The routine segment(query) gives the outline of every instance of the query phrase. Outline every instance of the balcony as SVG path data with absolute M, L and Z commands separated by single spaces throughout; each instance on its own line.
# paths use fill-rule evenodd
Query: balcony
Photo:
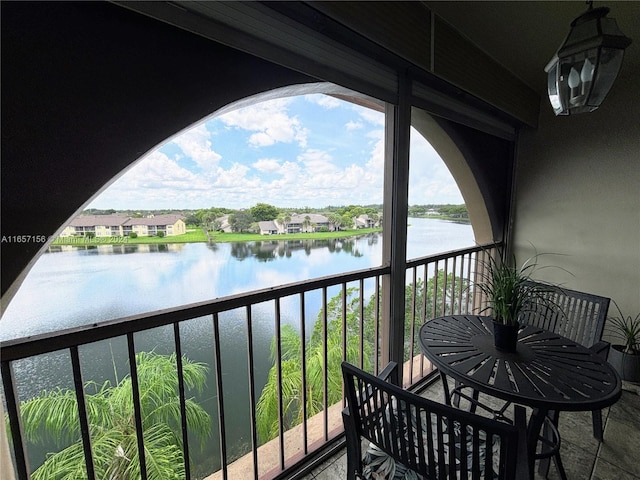
M 389 267 L 379 267 L 361 271 L 352 272 L 148 314 L 2 343 L 2 378 L 12 434 L 14 455 L 19 478 L 27 478 L 30 468 L 30 451 L 33 447 L 20 432 L 25 430 L 19 407 L 24 385 L 34 381 L 33 372 L 46 370 L 47 362 L 65 362 L 71 374 L 67 387 L 77 401 L 77 414 L 88 473 L 98 469 L 96 455 L 91 445 L 96 442 L 96 427 L 90 420 L 87 382 L 98 380 L 87 375 L 87 364 L 92 346 L 108 346 L 115 369 L 117 344 L 126 345 L 120 351 L 127 357 L 132 385 L 136 435 L 139 449 L 143 448 L 147 433 L 142 422 L 144 386 L 138 372 L 142 367 L 136 356 L 142 350 L 155 351 L 168 345 L 177 358 L 178 398 L 174 399 L 180 406 L 183 452 L 186 457 L 197 448 L 186 422 L 186 399 L 197 394 L 188 390 L 183 373 L 182 354 L 191 347 L 184 340 L 184 331 L 199 325 L 211 331 L 210 360 L 215 401 L 212 409 L 214 438 L 201 458 L 210 458 L 215 468 L 185 464 L 185 478 L 281 478 L 328 449 L 337 446 L 342 438 L 341 410 L 344 406 L 338 365 L 345 359 L 377 373 L 389 354 L 391 324 L 384 320 L 385 290 L 388 286 Z M 494 255 L 498 245 L 488 245 L 407 261 L 405 291 L 401 293 L 406 309 L 404 332 L 404 387 L 411 388 L 423 382 L 434 369 L 420 354 L 415 334 L 425 319 L 443 314 L 468 313 L 479 307 L 481 299 L 475 295 L 470 283 L 486 255 Z M 261 423 L 259 401 L 264 383 L 255 368 L 268 360 L 253 350 L 255 335 L 259 335 L 259 325 L 254 320 L 255 311 L 269 309 L 275 332 L 275 438 L 265 438 L 256 426 Z M 220 332 L 225 326 L 225 314 L 244 311 L 245 328 L 238 328 L 236 335 L 244 335 L 246 343 L 246 377 L 230 379 L 227 375 L 230 359 Z M 284 308 L 299 313 L 300 323 L 297 332 L 300 348 L 297 371 L 289 369 L 291 353 L 285 350 L 290 338 L 285 335 Z M 306 351 L 312 344 L 305 320 L 305 304 L 314 296 L 321 298 L 322 321 L 314 326 L 321 340 L 312 354 Z M 235 423 L 239 417 L 249 419 L 245 447 L 238 448 L 230 431 L 239 428 Z M 245 385 L 248 395 L 246 403 L 240 406 L 230 403 L 230 382 Z M 284 372 L 301 376 L 294 398 L 289 394 Z M 320 371 L 315 370 L 311 361 L 319 356 Z M 145 472 L 147 459 L 140 460 L 140 471 Z M 52 379 L 54 385 L 64 385 L 65 380 Z
M 374 373 L 379 370 L 388 339 L 379 307 L 384 277 L 389 269 L 379 268 L 339 275 L 131 318 L 125 318 L 99 325 L 2 343 L 2 377 L 13 433 L 22 428 L 16 401 L 20 385 L 32 380 L 29 372 L 14 366 L 53 352 L 65 352 L 72 371 L 81 425 L 88 416 L 83 398 L 89 391 L 77 388 L 85 383 L 82 350 L 89 345 L 126 337 L 130 365 L 135 363 L 136 346 L 147 332 L 160 331 L 171 335 L 176 354 L 188 349 L 180 334 L 196 318 L 210 323 L 214 341 L 211 348 L 216 396 L 215 441 L 208 443 L 218 447 L 203 454 L 217 459 L 220 466 L 216 472 L 204 472 L 193 465 L 186 465 L 185 478 L 216 480 L 226 478 L 288 478 L 298 472 L 296 478 L 323 479 L 344 479 L 345 458 L 342 443 L 342 401 L 329 402 L 329 384 L 336 374 L 337 362 L 348 358 L 351 362 L 369 366 Z M 304 303 L 312 295 L 321 295 L 323 312 L 329 312 L 329 292 L 337 292 L 342 299 L 337 319 L 325 313 L 322 327 L 323 359 L 322 365 L 323 405 L 318 413 L 304 411 L 301 423 L 292 425 L 285 407 L 286 398 L 282 383 L 283 361 L 282 356 L 276 358 L 277 377 L 278 433 L 271 441 L 261 441 L 255 426 L 258 422 L 256 405 L 261 392 L 256 387 L 255 369 L 256 355 L 252 349 L 254 330 L 252 312 L 267 305 L 272 309 L 276 330 L 277 351 L 282 352 L 282 307 L 297 297 L 296 307 L 301 313 L 299 336 L 305 340 Z M 561 415 L 562 453 L 569 478 L 620 478 L 640 474 L 633 454 L 640 445 L 640 400 L 638 388 L 627 384 L 623 399 L 605 412 L 605 442 L 600 445 L 591 437 L 591 418 L 588 412 L 565 412 Z M 416 332 L 424 320 L 441 314 L 467 313 L 477 309 L 482 302 L 468 286 L 484 256 L 492 253 L 497 245 L 445 253 L 408 262 L 406 278 L 407 315 L 405 332 Z M 243 414 L 251 419 L 250 445 L 241 451 L 233 450 L 228 432 L 234 420 L 225 413 L 230 406 L 237 416 L 238 408 L 226 403 L 225 387 L 230 387 L 225 376 L 228 359 L 220 346 L 220 326 L 226 312 L 238 309 L 246 312 L 247 378 L 235 378 L 236 382 L 248 384 L 249 398 Z M 414 336 L 409 334 L 405 340 L 404 388 L 420 389 L 422 395 L 442 402 L 442 388 L 437 376 L 430 375 L 434 369 L 421 355 Z M 27 478 L 30 444 L 14 434 L 13 450 L 20 478 Z M 329 329 L 341 324 L 339 358 L 332 357 L 328 349 Z M 370 293 L 374 306 L 369 317 L 365 314 L 366 300 L 359 293 L 349 299 L 349 291 L 353 289 Z M 367 347 L 364 331 L 368 321 L 373 321 L 374 345 Z M 179 372 L 181 416 L 185 417 L 185 397 L 184 379 Z M 184 452 L 195 449 L 191 437 L 183 426 Z M 91 445 L 92 427 L 88 422 L 83 428 L 83 443 Z M 348 352 L 348 336 L 357 334 L 357 353 Z M 301 371 L 301 383 L 307 386 L 312 372 L 307 364 Z M 309 387 L 300 386 L 301 405 L 308 405 Z M 145 438 L 144 428 L 136 421 L 137 438 Z M 347 311 L 355 314 L 357 325 L 348 325 Z M 138 391 L 134 390 L 134 401 L 139 411 L 141 402 Z M 84 459 L 91 464 L 93 455 L 87 448 Z M 137 374 L 134 368 L 130 373 L 133 379 Z
M 327 81 L 374 99 L 388 111 L 390 153 L 386 161 L 385 219 L 396 218 L 394 229 L 387 228 L 390 250 L 401 245 L 407 199 L 404 175 L 411 115 L 419 109 L 453 137 L 463 153 L 453 166 L 462 186 L 477 194 L 468 204 L 486 220 L 479 242 L 501 241 L 519 257 L 527 258 L 532 243 L 540 251 L 559 253 L 553 261 L 574 274 L 566 286 L 614 298 L 625 312 L 637 312 L 640 280 L 638 180 L 639 123 L 637 79 L 640 73 L 638 2 L 609 2 L 611 13 L 634 43 L 628 48 L 619 78 L 602 106 L 595 113 L 555 118 L 547 102 L 543 69 L 583 7 L 570 2 L 177 2 L 43 2 L 37 5 L 2 1 L 2 157 L 2 234 L 9 238 L 28 234 L 43 238 L 51 236 L 107 183 L 160 142 L 218 110 L 262 92 Z M 353 287 L 389 295 L 388 279 L 396 290 L 412 282 L 413 270 L 406 272 L 402 253 L 392 268 L 384 267 L 116 321 L 108 324 L 2 345 L 2 376 L 14 429 L 19 432 L 15 383 L 20 381 L 11 362 L 61 350 L 66 355 L 72 381 L 82 386 L 82 345 L 118 338 L 125 347 L 124 361 L 133 359 L 140 334 L 164 325 L 176 350 L 183 346 L 172 332 L 203 316 L 215 336 L 229 311 L 240 309 L 247 320 L 243 334 L 250 338 L 252 310 L 265 304 L 277 326 L 284 298 L 303 304 L 306 296 Z M 280 476 L 298 460 L 293 453 L 315 456 L 314 432 L 303 424 L 297 451 L 291 453 L 283 431 L 276 435 L 275 467 L 263 467 L 255 430 L 249 433 L 250 468 L 262 475 Z M 2 241 L 2 302 L 4 308 L 44 245 Z M 376 369 L 390 350 L 416 358 L 405 375 L 408 387 L 429 373 L 412 341 L 398 343 L 398 332 L 381 320 L 375 335 Z M 220 443 L 211 455 L 223 460 L 215 469 L 228 477 L 234 461 L 224 440 L 227 403 L 218 395 L 214 407 Z M 330 447 L 340 440 L 330 421 L 329 402 L 323 402 L 318 438 Z M 609 418 L 609 436 L 593 457 L 611 460 L 611 477 L 635 478 L 616 471 L 614 457 L 605 455 L 615 440 L 627 437 L 626 430 L 610 439 L 614 408 Z M 213 387 L 225 391 L 224 357 L 212 349 Z M 24 444 L 17 434 L 16 463 L 23 479 L 29 469 Z M 389 306 L 382 303 L 379 319 L 391 318 Z M 251 342 L 247 342 L 247 372 L 251 370 Z M 254 407 L 245 409 L 247 419 L 255 419 Z M 178 60 L 182 68 L 165 68 Z M 251 391 L 253 406 L 259 392 Z M 600 469 L 595 477 L 607 478 Z
M 640 477 L 640 465 L 637 460 L 637 453 L 640 446 L 640 387 L 626 384 L 622 397 L 616 404 L 603 412 L 604 429 L 604 442 L 600 445 L 592 436 L 592 421 L 589 412 L 562 412 L 559 427 L 562 437 L 561 454 L 568 479 L 634 479 Z M 301 478 L 308 480 L 337 480 L 346 478 L 346 453 L 343 448 Z M 436 401 L 442 401 L 442 387 L 439 379 L 427 387 L 421 394 Z M 552 462 L 547 479 L 554 480 L 560 478 Z M 536 480 L 545 478 L 537 471 Z

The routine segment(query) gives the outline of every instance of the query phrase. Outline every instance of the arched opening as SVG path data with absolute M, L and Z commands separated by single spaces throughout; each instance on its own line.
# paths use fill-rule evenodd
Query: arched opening
M 418 133 L 428 140 L 438 153 L 453 176 L 468 208 L 476 243 L 487 243 L 493 240 L 490 220 L 480 189 L 464 156 L 455 143 L 435 119 L 421 109 L 413 108 L 412 125 Z M 220 108 L 212 114 L 174 134 L 161 144 L 165 144 L 203 123 L 249 106 L 284 98 L 316 94 L 328 95 L 379 112 L 385 111 L 383 102 L 336 85 L 324 82 L 292 85 L 253 95 Z M 149 153 L 155 152 L 160 147 L 155 147 L 151 151 L 142 156 L 105 184 L 78 209 L 71 218 L 73 218 L 90 205 L 128 172 L 141 162 L 147 161 Z M 41 255 L 52 242 L 48 242 L 41 250 L 37 257 Z M 57 236 L 66 226 L 62 225 L 56 231 Z M 305 199 L 301 197 L 299 206 L 303 206 Z M 28 274 L 29 268 L 22 273 L 23 278 Z M 199 301 L 208 299 L 204 297 L 189 301 Z M 378 175 L 382 175 L 382 167 L 380 163 Z M 246 209 L 252 205 L 241 205 Z M 162 305 L 167 308 L 173 305 Z M 379 195 L 383 195 L 380 187 Z M 445 249 L 452 250 L 453 246 Z M 128 314 L 142 312 L 135 311 Z M 457 248 L 465 245 L 456 245 Z M 105 203 L 106 207 L 112 206 Z
M 489 215 L 485 201 L 476 179 L 463 154 L 449 135 L 433 117 L 423 110 L 413 107 L 411 124 L 430 144 L 434 148 L 453 176 L 464 199 L 474 233 L 475 239 L 478 244 L 493 242 L 494 238 Z
M 493 241 L 491 225 L 486 205 L 474 176 L 464 156 L 451 138 L 434 118 L 422 110 L 414 108 L 412 118 L 413 127 L 430 142 L 447 166 L 454 178 L 466 203 L 477 243 Z M 116 175 L 89 198 L 69 217 L 67 223 L 81 212 L 122 176 L 160 146 L 197 125 L 211 119 L 256 103 L 282 98 L 313 94 L 326 94 L 359 105 L 379 111 L 384 111 L 384 102 L 336 85 L 324 82 L 300 84 L 274 89 L 253 95 L 231 103 L 221 108 L 197 122 L 184 128 L 154 147 Z M 27 268 L 22 271 L 17 285 L 24 279 L 36 260 L 46 250 L 51 240 L 43 246 Z M 64 225 L 58 227 L 51 239 L 60 234 Z M 5 296 L 2 301 L 7 305 L 9 296 Z
M 321 93 L 327 95 L 331 95 L 336 97 L 356 104 L 362 106 L 366 106 L 379 112 L 383 110 L 381 103 L 364 96 L 356 94 L 345 89 L 328 84 L 307 84 L 277 89 L 261 95 L 257 95 L 241 101 L 234 103 L 219 110 L 213 114 L 210 118 L 226 114 L 257 102 L 287 97 Z M 127 171 L 125 170 L 102 188 L 99 192 L 86 201 L 82 208 L 88 205 L 94 200 L 107 190 L 109 186 L 123 176 Z M 154 271 L 151 265 L 147 265 L 149 270 L 145 276 L 148 282 L 155 284 L 154 275 L 158 275 Z M 98 309 L 104 308 L 103 305 L 91 300 L 98 297 L 85 290 L 86 298 Z M 102 320 L 98 318 L 89 319 L 98 323 Z M 123 316 L 128 314 L 128 312 L 122 312 Z M 135 168 L 134 164 L 127 168 Z M 189 288 L 195 288 L 191 283 Z M 166 298 L 173 299 L 168 294 Z M 41 301 L 46 303 L 46 299 L 41 299 Z M 88 278 L 87 283 L 92 283 Z M 264 350 L 268 349 L 263 344 Z M 207 282 L 199 282 L 203 285 Z M 171 138 L 176 138 L 177 134 Z M 169 307 L 172 305 L 166 305 L 165 307 Z

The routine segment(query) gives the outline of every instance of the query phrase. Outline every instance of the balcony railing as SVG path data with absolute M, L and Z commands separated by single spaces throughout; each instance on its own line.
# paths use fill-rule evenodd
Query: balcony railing
M 88 394 L 87 381 L 102 382 L 89 374 L 86 364 L 95 346 L 108 344 L 112 356 L 104 368 L 116 370 L 117 361 L 128 364 L 134 407 L 132 426 L 136 433 L 138 452 L 145 452 L 145 432 L 143 426 L 137 354 L 143 350 L 165 349 L 175 354 L 180 414 L 181 446 L 185 463 L 185 478 L 276 478 L 342 437 L 340 412 L 344 403 L 339 370 L 340 361 L 347 360 L 375 373 L 386 363 L 383 305 L 383 277 L 390 274 L 389 267 L 377 267 L 253 292 L 28 338 L 1 343 L 1 368 L 5 405 L 10 425 L 13 457 L 18 478 L 30 479 L 33 446 L 25 438 L 19 405 L 33 396 L 34 388 L 28 388 L 50 363 L 64 363 L 70 374 L 57 385 L 73 391 L 77 409 L 79 425 L 87 479 L 98 477 L 92 444 L 94 433 L 86 400 Z M 499 245 L 495 244 L 415 259 L 407 263 L 405 299 L 405 317 L 404 387 L 409 388 L 433 372 L 433 367 L 421 356 L 416 333 L 424 321 L 439 315 L 477 311 L 479 303 L 470 284 L 481 266 L 484 255 L 493 255 Z M 183 355 L 191 348 L 189 338 L 202 340 L 210 369 L 209 393 L 204 395 L 188 390 L 183 375 Z M 191 397 L 206 404 L 213 417 L 213 436 L 198 457 L 194 439 L 187 422 L 187 400 Z M 241 367 L 237 367 L 238 352 L 231 352 L 226 342 L 231 336 L 242 338 Z M 256 340 L 271 334 L 272 354 L 256 348 Z M 139 454 L 141 478 L 146 479 L 148 458 Z M 270 383 L 274 394 L 272 403 L 266 402 L 265 385 Z M 243 398 L 231 397 L 229 392 L 241 385 L 244 392 Z M 271 404 L 271 429 L 264 417 L 269 410 Z M 112 351 L 118 342 L 122 346 L 120 355 Z

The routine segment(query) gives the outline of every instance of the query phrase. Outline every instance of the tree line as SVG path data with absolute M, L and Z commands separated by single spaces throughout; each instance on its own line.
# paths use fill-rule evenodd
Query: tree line
M 460 205 L 450 204 L 441 205 L 429 204 L 427 205 L 419 205 L 409 206 L 408 211 L 408 216 L 412 217 L 441 216 L 452 218 L 468 219 L 468 212 L 465 204 Z
M 261 221 L 278 220 L 282 223 L 286 223 L 286 219 L 294 213 L 302 215 L 312 213 L 317 213 L 327 216 L 331 222 L 340 228 L 349 229 L 353 227 L 353 218 L 366 214 L 377 221 L 383 209 L 383 204 L 336 206 L 330 206 L 319 208 L 312 208 L 307 206 L 298 208 L 283 208 L 264 203 L 259 203 L 247 209 L 234 209 L 223 207 L 212 207 L 195 210 L 180 209 L 141 210 L 87 209 L 82 213 L 94 215 L 110 215 L 118 213 L 122 213 L 133 218 L 139 218 L 154 214 L 179 214 L 184 216 L 186 224 L 207 228 L 213 231 L 218 230 L 221 226 L 219 219 L 225 215 L 229 215 L 229 222 L 234 232 L 247 232 L 254 228 L 256 223 Z M 447 204 L 427 204 L 408 206 L 408 215 L 412 217 L 441 216 L 452 218 L 468 219 L 468 212 L 465 205 Z
M 202 226 L 208 225 L 212 231 L 218 230 L 221 226 L 219 218 L 226 214 L 229 214 L 229 223 L 233 232 L 244 232 L 257 231 L 257 222 L 263 221 L 276 220 L 281 224 L 286 225 L 291 219 L 291 214 L 318 213 L 326 216 L 335 229 L 352 229 L 354 225 L 354 219 L 364 214 L 368 215 L 373 221 L 379 221 L 382 210 L 382 205 L 359 206 L 355 205 L 340 207 L 329 207 L 313 211 L 306 211 L 295 209 L 281 209 L 265 203 L 259 203 L 247 210 L 233 211 L 229 212 L 224 209 L 215 208 L 200 210 L 188 217 L 187 223 Z M 408 210 L 408 217 L 419 217 L 438 216 L 457 219 L 468 220 L 468 211 L 465 204 L 458 205 L 447 204 L 443 205 L 420 205 L 410 206 Z M 305 220 L 307 228 L 310 223 L 308 215 Z
M 236 210 L 214 207 L 193 212 L 185 218 L 186 223 L 207 228 L 214 231 L 219 230 L 222 226 L 220 218 L 228 214 L 228 221 L 232 231 L 240 233 L 257 231 L 257 223 L 263 221 L 277 221 L 281 224 L 285 225 L 291 221 L 292 214 L 318 213 L 326 216 L 335 229 L 350 229 L 354 227 L 354 218 L 364 214 L 368 215 L 376 222 L 379 218 L 381 209 L 374 206 L 362 206 L 352 205 L 341 207 L 330 207 L 311 211 L 308 207 L 301 209 L 280 208 L 264 203 L 259 203 L 248 209 Z M 307 214 L 304 222 L 306 222 L 305 227 L 311 227 L 311 221 Z

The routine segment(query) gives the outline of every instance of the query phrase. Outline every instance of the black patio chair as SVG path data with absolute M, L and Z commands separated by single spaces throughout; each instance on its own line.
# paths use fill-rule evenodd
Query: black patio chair
M 610 303 L 609 298 L 559 287 L 555 287 L 542 294 L 553 308 L 548 308 L 541 306 L 536 310 L 525 313 L 521 320 L 524 324 L 536 326 L 557 333 L 599 353 L 608 354 L 609 344 L 601 340 Z
M 609 298 L 559 287 L 550 289 L 543 294 L 552 308 L 541 306 L 536 310 L 525 313 L 521 319 L 521 323 L 546 329 L 570 339 L 588 348 L 606 360 L 608 355 L 610 344 L 602 340 L 604 326 L 608 313 L 610 302 Z M 598 441 L 603 442 L 603 427 L 601 410 L 592 411 L 593 435 Z
M 526 415 L 523 407 L 515 406 L 515 424 L 511 425 L 428 400 L 386 381 L 389 376 L 397 373 L 397 363 L 390 363 L 379 377 L 371 375 L 344 361 L 342 369 L 348 406 L 342 411 L 347 443 L 347 476 L 348 480 L 379 478 L 405 478 L 408 468 L 424 479 L 456 478 L 463 479 L 502 479 L 506 480 L 531 478 L 528 461 L 526 439 Z

